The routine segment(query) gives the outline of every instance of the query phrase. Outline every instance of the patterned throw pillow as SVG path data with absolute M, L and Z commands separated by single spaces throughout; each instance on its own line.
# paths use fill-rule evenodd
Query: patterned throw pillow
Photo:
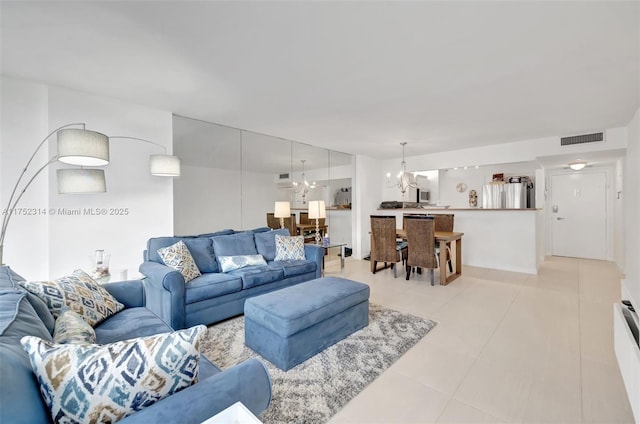
M 306 259 L 304 249 L 304 240 L 303 236 L 289 236 L 275 235 L 276 255 L 274 261 L 295 260 L 302 260 Z
M 82 270 L 76 270 L 71 275 L 62 277 L 52 281 L 28 282 L 17 282 L 20 286 L 44 300 L 55 319 L 59 316 L 65 306 L 76 312 L 88 323 L 93 327 L 110 316 L 124 309 L 124 305 L 119 302 L 105 289 Z
M 53 342 L 59 344 L 67 344 L 86 345 L 96 343 L 96 335 L 93 329 L 82 317 L 72 310 L 64 307 L 57 320 L 56 318 L 53 336 Z
M 84 422 L 98 423 L 115 422 L 197 382 L 200 357 L 198 347 L 201 338 L 206 332 L 206 326 L 201 325 L 184 330 L 118 342 L 108 345 L 92 345 L 86 346 L 53 344 L 33 336 L 25 336 L 20 341 L 29 355 L 31 364 L 40 386 L 40 392 L 49 409 L 54 422 Z
M 233 270 L 238 269 L 249 266 L 267 265 L 266 261 L 264 260 L 263 256 L 258 254 L 259 255 L 248 255 L 226 256 L 219 256 L 218 259 L 223 273 Z
M 177 270 L 183 275 L 186 283 L 200 276 L 201 274 L 187 246 L 183 241 L 180 241 L 168 247 L 158 249 L 157 251 L 165 265 Z

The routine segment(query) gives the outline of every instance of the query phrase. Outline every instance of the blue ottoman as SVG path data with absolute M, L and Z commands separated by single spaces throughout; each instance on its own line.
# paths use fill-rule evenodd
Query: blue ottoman
M 337 277 L 324 277 L 247 299 L 244 306 L 245 322 L 245 344 L 281 369 L 285 371 L 299 364 L 356 331 L 368 326 L 369 285 Z

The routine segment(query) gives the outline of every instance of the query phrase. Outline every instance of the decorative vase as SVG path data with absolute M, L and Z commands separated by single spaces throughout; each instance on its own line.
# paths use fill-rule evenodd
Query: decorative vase
M 104 281 L 108 281 L 110 277 L 109 268 L 110 254 L 105 253 L 104 250 L 96 250 L 94 257 L 92 261 L 91 273 L 91 277 L 95 280 L 99 282 Z

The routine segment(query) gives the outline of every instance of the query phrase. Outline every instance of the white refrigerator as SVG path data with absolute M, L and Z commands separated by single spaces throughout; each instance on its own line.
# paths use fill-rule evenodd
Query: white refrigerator
M 521 183 L 491 183 L 483 185 L 483 208 L 489 209 L 508 208 L 513 209 L 533 207 L 529 199 L 531 190 L 529 183 L 523 182 Z

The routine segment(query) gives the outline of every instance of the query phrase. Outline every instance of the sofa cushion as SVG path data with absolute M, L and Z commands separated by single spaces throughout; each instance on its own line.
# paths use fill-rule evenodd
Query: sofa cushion
M 207 237 L 159 237 L 149 239 L 147 245 L 147 250 L 148 260 L 154 262 L 163 263 L 157 251 L 162 248 L 170 246 L 181 240 L 186 244 L 197 266 L 201 273 L 214 272 L 218 272 L 218 267 L 211 242 L 211 239 Z
M 17 284 L 44 300 L 53 315 L 56 319 L 65 305 L 75 311 L 92 326 L 123 309 L 123 305 L 82 270 L 76 270 L 70 275 L 51 281 L 29 282 L 23 281 Z
M 275 238 L 276 255 L 274 259 L 275 261 L 290 260 L 300 260 L 305 259 L 304 242 L 304 236 L 288 236 L 276 235 Z
M 0 398 L 2 402 L 0 409 L 0 423 L 45 423 L 50 421 L 49 415 L 40 395 L 36 381 L 31 368 L 28 356 L 20 344 L 20 338 L 29 335 L 34 335 L 46 340 L 51 340 L 50 334 L 27 299 L 23 290 L 1 290 L 0 295 L 0 319 L 2 330 L 0 337 Z
M 268 265 L 262 255 L 257 254 L 255 255 L 248 255 L 226 256 L 219 256 L 218 258 L 222 272 L 227 272 L 238 269 L 253 266 L 264 265 Z
M 272 230 L 270 227 L 266 227 L 258 227 L 253 229 L 247 230 L 247 232 L 251 232 L 255 234 L 266 232 L 268 232 Z
M 25 336 L 21 342 L 27 352 L 40 386 L 40 390 L 55 422 L 112 422 L 117 421 L 197 382 L 200 356 L 198 349 L 200 340 L 208 329 L 201 325 L 184 330 L 118 342 L 108 345 L 62 345 L 50 343 L 33 336 Z
M 284 273 L 282 268 L 265 265 L 266 266 L 256 266 L 239 269 L 229 272 L 230 275 L 238 276 L 242 278 L 242 288 L 246 289 L 284 279 Z
M 232 229 L 224 229 L 222 230 L 210 233 L 206 233 L 198 235 L 198 237 L 213 237 L 223 235 L 230 235 L 235 233 L 236 231 Z
M 185 242 L 181 240 L 173 245 L 158 249 L 158 252 L 164 264 L 180 272 L 184 278 L 186 284 L 195 278 L 201 275 L 201 273 L 196 264 Z
M 186 286 L 185 299 L 185 304 L 188 304 L 224 295 L 242 290 L 242 282 L 240 277 L 224 273 L 208 273 L 196 278 L 191 283 Z
M 216 257 L 223 256 L 250 255 L 258 253 L 256 249 L 253 233 L 245 232 L 230 235 L 218 236 L 211 238 L 213 245 L 214 252 Z
M 109 318 L 94 328 L 97 343 L 102 344 L 113 343 L 122 340 L 147 336 L 169 332 L 173 330 L 160 318 L 147 308 L 143 307 L 135 307 L 133 308 L 128 308 Z
M 96 335 L 94 329 L 75 312 L 69 308 L 65 308 L 56 320 L 53 337 L 53 342 L 59 344 L 84 344 L 84 345 L 96 343 Z
M 316 263 L 312 261 L 306 260 L 291 260 L 287 261 L 275 261 L 269 262 L 269 265 L 273 267 L 279 267 L 283 270 L 285 278 L 291 277 L 308 273 L 316 271 Z
M 256 247 L 259 254 L 260 254 L 264 257 L 266 261 L 274 261 L 276 254 L 276 249 L 275 236 L 278 235 L 285 236 L 289 236 L 289 230 L 286 228 L 271 231 L 258 233 L 254 235 Z
M 16 273 L 8 266 L 2 265 L 0 268 L 0 290 L 5 289 L 11 289 L 17 287 L 17 282 L 21 281 L 25 281 L 25 279 Z
M 52 314 L 44 300 L 39 297 L 31 292 L 27 292 L 27 299 L 30 303 L 51 334 L 53 334 L 55 326 L 55 319 Z

